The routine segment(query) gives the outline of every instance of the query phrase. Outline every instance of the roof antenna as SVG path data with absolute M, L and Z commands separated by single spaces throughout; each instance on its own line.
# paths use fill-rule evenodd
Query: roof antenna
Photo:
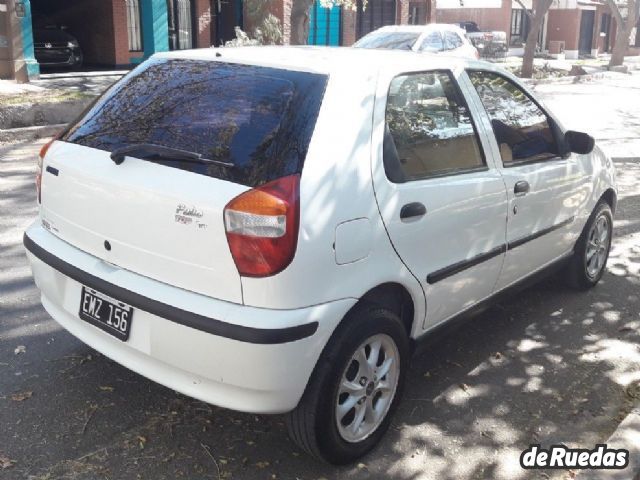
M 219 52 L 216 52 L 215 56 L 217 57 L 221 57 L 223 55 Z

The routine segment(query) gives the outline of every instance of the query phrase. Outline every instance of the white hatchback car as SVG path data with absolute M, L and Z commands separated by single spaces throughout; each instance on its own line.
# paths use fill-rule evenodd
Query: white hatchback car
M 575 286 L 593 287 L 602 276 L 610 246 L 616 195 L 613 165 L 586 134 L 568 131 L 513 76 L 488 63 L 440 57 L 353 49 L 249 47 L 172 52 L 154 55 L 111 88 L 58 139 L 42 149 L 38 179 L 39 216 L 23 238 L 45 309 L 69 332 L 108 357 L 161 384 L 211 404 L 247 412 L 286 413 L 291 438 L 305 451 L 333 463 L 348 463 L 371 449 L 381 438 L 398 403 L 415 341 L 439 326 L 552 265 L 565 265 Z
M 465 30 L 456 25 L 431 23 L 426 25 L 394 25 L 382 27 L 364 36 L 352 46 L 356 48 L 406 50 L 422 53 L 436 53 L 470 59 L 478 59 L 480 56 L 478 51 L 468 38 Z

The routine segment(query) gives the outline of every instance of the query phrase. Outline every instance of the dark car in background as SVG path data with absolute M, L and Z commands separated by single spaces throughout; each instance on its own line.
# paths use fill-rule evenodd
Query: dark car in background
M 83 61 L 83 55 L 77 39 L 73 36 L 65 31 L 65 27 L 61 26 L 46 26 L 34 29 L 34 51 L 36 59 L 41 66 L 46 67 L 72 67 L 77 68 L 81 66 Z

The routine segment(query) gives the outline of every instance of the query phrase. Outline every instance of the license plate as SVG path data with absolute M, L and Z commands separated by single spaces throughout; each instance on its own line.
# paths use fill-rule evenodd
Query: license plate
M 128 305 L 93 289 L 82 286 L 79 314 L 80 318 L 84 320 L 123 341 L 128 341 L 134 309 Z

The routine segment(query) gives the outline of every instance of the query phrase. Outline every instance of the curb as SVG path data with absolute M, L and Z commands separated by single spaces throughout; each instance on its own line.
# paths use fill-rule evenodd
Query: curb
M 625 449 L 629 451 L 629 464 L 625 469 L 619 470 L 592 470 L 584 471 L 577 476 L 575 480 L 631 480 L 639 478 L 640 474 L 640 407 L 636 407 L 629 413 L 605 443 L 609 448 L 620 449 Z
M 66 124 L 56 124 L 54 125 L 50 125 L 29 127 L 19 128 L 0 130 L 0 143 L 8 143 L 26 141 L 49 137 L 52 137 L 63 130 L 66 126 Z

